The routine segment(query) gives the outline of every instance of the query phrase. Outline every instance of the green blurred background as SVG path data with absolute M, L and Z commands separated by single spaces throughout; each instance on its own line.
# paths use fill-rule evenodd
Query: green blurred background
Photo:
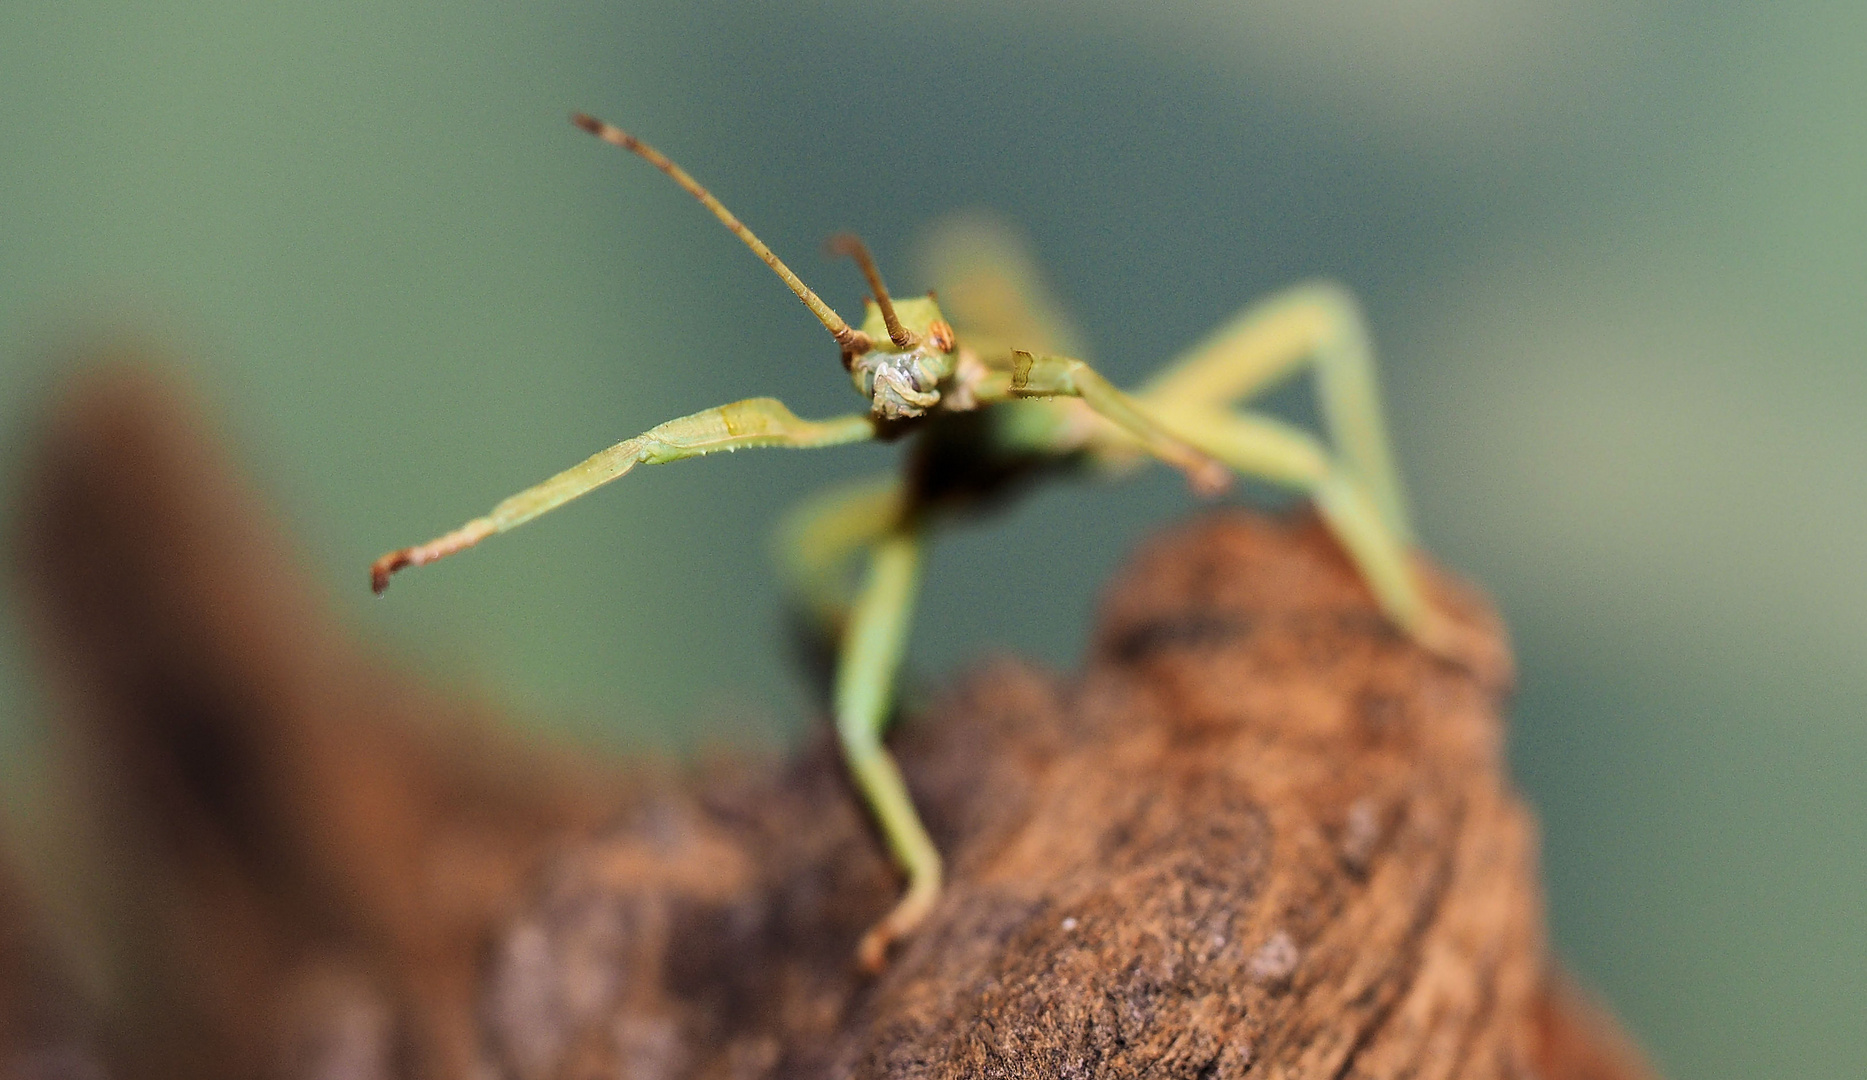
M 1867 1076 L 1867 335 L 1867 5 L 1524 0 L 1035 2 L 741 4 L 217 3 L 9 5 L 0 16 L 0 440 L 9 492 L 32 419 L 78 342 L 127 331 L 182 355 L 351 622 L 423 668 L 556 726 L 634 745 L 781 737 L 802 723 L 808 700 L 786 658 L 765 533 L 783 507 L 820 483 L 885 467 L 890 449 L 731 456 L 647 473 L 370 602 L 362 570 L 384 548 L 425 537 L 620 436 L 721 400 L 775 393 L 809 416 L 855 405 L 819 327 L 718 225 L 652 171 L 568 127 L 579 107 L 629 126 L 682 160 L 835 304 L 854 307 L 859 279 L 815 253 L 829 233 L 857 229 L 906 292 L 916 231 L 944 211 L 988 206 L 1025 227 L 1108 372 L 1132 382 L 1250 299 L 1314 273 L 1338 276 L 1364 297 L 1381 346 L 1395 435 L 1428 546 L 1494 591 L 1512 622 L 1522 662 L 1513 762 L 1542 816 L 1558 946 L 1676 1078 Z M 1001 647 L 1072 665 L 1099 582 L 1142 535 L 1194 506 L 1165 472 L 1117 487 L 1062 487 L 938 546 L 914 648 L 927 675 Z M 17 817 L 44 719 L 9 610 L 0 613 L 0 718 Z

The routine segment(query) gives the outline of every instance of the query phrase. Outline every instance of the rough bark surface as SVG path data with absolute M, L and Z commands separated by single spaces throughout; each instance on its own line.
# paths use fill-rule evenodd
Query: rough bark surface
M 1170 531 L 1147 546 L 1111 585 L 1083 671 L 1067 678 L 1005 660 L 978 671 L 901 727 L 893 743 L 951 872 L 939 911 L 875 980 L 857 976 L 852 950 L 899 886 L 823 739 L 791 763 L 717 762 L 698 770 L 584 761 L 498 735 L 489 719 L 384 670 L 335 625 L 297 573 L 277 532 L 171 391 L 146 377 L 116 374 L 85 382 L 52 418 L 23 508 L 20 564 L 97 862 L 85 912 L 60 916 L 111 976 L 50 1019 L 18 1005 L 58 949 L 0 937 L 0 1051 L 22 1068 L 48 1051 L 110 1076 L 801 1078 L 828 1077 L 1439 1077 L 1628 1080 L 1649 1075 L 1606 1020 L 1555 974 L 1543 935 L 1533 824 L 1502 769 L 1500 706 L 1510 678 L 1501 627 L 1480 598 L 1435 574 L 1436 590 L 1472 633 L 1472 660 L 1459 666 L 1428 656 L 1392 631 L 1323 529 L 1224 511 Z

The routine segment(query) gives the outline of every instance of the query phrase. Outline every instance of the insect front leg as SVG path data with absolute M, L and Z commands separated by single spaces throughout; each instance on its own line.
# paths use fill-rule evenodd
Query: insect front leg
M 1485 665 L 1472 651 L 1482 646 L 1428 602 L 1410 556 L 1415 540 L 1382 414 L 1371 340 L 1354 298 L 1342 287 L 1321 281 L 1293 288 L 1252 306 L 1146 384 L 1136 396 L 1162 424 L 1237 469 L 1309 493 L 1377 595 L 1386 613 L 1421 644 L 1447 658 Z M 1320 403 L 1333 454 L 1299 430 L 1267 417 L 1237 410 L 1238 403 L 1307 368 L 1314 370 Z
M 1170 396 L 1136 399 L 1115 389 L 1085 364 L 1075 359 L 1016 353 L 1011 392 L 1018 396 L 1078 396 L 1156 456 L 1187 470 L 1198 488 L 1201 479 L 1185 462 L 1202 461 L 1277 483 L 1309 494 L 1375 594 L 1385 613 L 1422 645 L 1441 655 L 1460 659 L 1467 646 L 1465 638 L 1425 600 L 1412 564 L 1409 545 L 1384 504 L 1365 480 L 1304 431 L 1272 419 L 1208 405 L 1184 406 Z
M 1414 542 L 1405 499 L 1382 414 L 1371 340 L 1353 295 L 1334 283 L 1318 282 L 1292 288 L 1253 305 L 1198 346 L 1168 366 L 1137 392 L 1136 397 L 1163 415 L 1230 414 L 1233 406 L 1310 366 L 1315 371 L 1322 414 L 1331 440 L 1347 469 L 1361 484 L 1398 541 L 1410 547 Z
M 1408 547 L 1364 483 L 1337 460 L 1309 433 L 1273 418 L 1256 414 L 1204 409 L 1180 411 L 1156 407 L 1161 424 L 1237 471 L 1304 493 L 1313 499 L 1327 524 L 1349 554 L 1389 618 L 1426 646 L 1445 655 L 1458 652 L 1453 632 L 1423 597 Z
M 1121 391 L 1083 361 L 1067 357 L 1042 355 L 1016 350 L 1012 354 L 1012 372 L 1007 393 L 1012 398 L 1078 397 L 1155 457 L 1182 470 L 1195 490 L 1208 495 L 1222 491 L 1230 483 L 1230 472 L 1222 463 L 1184 438 L 1162 426 L 1135 398 Z
M 802 420 L 776 398 L 754 398 L 716 407 L 665 423 L 596 454 L 545 481 L 502 501 L 490 513 L 426 543 L 393 551 L 379 558 L 371 568 L 372 588 L 381 594 L 393 573 L 405 567 L 423 565 L 472 546 L 494 534 L 510 530 L 628 473 L 638 464 L 661 464 L 718 452 L 754 447 L 819 448 L 873 439 L 875 422 L 865 413 L 821 421 Z
M 881 740 L 894 704 L 895 679 L 901 663 L 919 582 L 922 541 L 916 524 L 902 524 L 872 547 L 867 575 L 851 611 L 840 654 L 834 689 L 835 723 L 848 768 L 876 820 L 888 849 L 909 880 L 903 898 L 859 943 L 857 960 L 865 970 L 878 971 L 885 965 L 890 945 L 912 931 L 930 913 L 942 883 L 942 860 L 912 804 L 905 782 Z

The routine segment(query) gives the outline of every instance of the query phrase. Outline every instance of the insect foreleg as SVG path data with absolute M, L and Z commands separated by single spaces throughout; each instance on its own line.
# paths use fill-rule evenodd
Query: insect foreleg
M 1382 416 L 1371 341 L 1354 297 L 1338 285 L 1321 282 L 1296 287 L 1253 305 L 1146 384 L 1135 396 L 1161 413 L 1230 412 L 1230 407 L 1299 371 L 1306 364 L 1313 365 L 1325 424 L 1347 468 L 1361 481 L 1390 529 L 1405 546 L 1414 543 L 1404 497 Z
M 894 704 L 895 680 L 903 655 L 920 576 L 921 539 L 912 527 L 902 527 L 875 543 L 867 575 L 852 611 L 839 658 L 834 695 L 836 727 L 849 769 L 870 808 L 893 857 L 909 879 L 905 893 L 894 909 L 864 936 L 858 948 L 858 962 L 874 972 L 884 966 L 890 945 L 912 930 L 931 909 L 941 887 L 942 861 L 914 808 L 900 772 L 883 745 L 882 736 Z
M 1214 495 L 1230 482 L 1230 472 L 1210 455 L 1160 425 L 1138 401 L 1118 389 L 1082 361 L 1067 357 L 1034 355 L 1020 350 L 1012 353 L 1013 367 L 1008 392 L 1014 398 L 1079 397 L 1102 417 L 1115 424 L 1157 458 L 1182 470 L 1196 491 Z
M 1198 407 L 1180 406 L 1151 397 L 1144 402 L 1122 393 L 1079 360 L 1015 352 L 1011 392 L 1018 396 L 1077 396 L 1142 444 L 1150 453 L 1187 471 L 1197 487 L 1220 487 L 1231 469 L 1311 494 L 1335 534 L 1346 547 L 1389 617 L 1428 648 L 1451 655 L 1458 647 L 1443 619 L 1425 602 L 1411 564 L 1409 546 L 1366 481 L 1328 453 L 1317 440 L 1297 428 L 1266 417 L 1243 414 L 1204 402 Z M 1195 468 L 1218 467 L 1223 475 L 1215 485 Z
M 866 413 L 817 422 L 798 418 L 780 400 L 759 397 L 713 408 L 661 424 L 647 432 L 617 444 L 548 479 L 499 503 L 491 512 L 429 542 L 386 554 L 372 566 L 372 587 L 380 594 L 387 586 L 390 575 L 403 567 L 423 565 L 474 545 L 489 536 L 508 531 L 631 471 L 637 464 L 661 464 L 721 451 L 753 447 L 817 448 L 873 439 L 876 425 Z
M 1155 407 L 1160 424 L 1240 472 L 1299 491 L 1312 497 L 1329 527 L 1347 551 L 1388 617 L 1422 644 L 1443 655 L 1455 655 L 1462 646 L 1449 625 L 1426 600 L 1413 567 L 1408 545 L 1396 532 L 1364 482 L 1328 455 L 1325 448 L 1309 433 L 1268 416 L 1210 409 L 1178 411 Z

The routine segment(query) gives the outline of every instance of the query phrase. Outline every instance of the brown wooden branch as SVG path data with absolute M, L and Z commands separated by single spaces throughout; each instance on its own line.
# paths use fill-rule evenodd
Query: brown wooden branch
M 95 1003 L 97 1053 L 112 1076 L 726 1077 L 1540 1077 L 1544 1080 L 1631 1080 L 1649 1075 L 1606 1020 L 1567 988 L 1547 956 L 1531 822 L 1503 773 L 1499 708 L 1509 678 L 1501 628 L 1480 598 L 1436 575 L 1437 591 L 1494 658 L 1464 669 L 1430 658 L 1389 628 L 1323 529 L 1224 512 L 1167 533 L 1146 548 L 1111 586 L 1084 671 L 1066 679 L 1006 660 L 976 673 L 905 724 L 894 744 L 952 873 L 940 910 L 877 980 L 857 976 L 852 949 L 899 887 L 825 740 L 790 764 L 720 763 L 690 775 L 514 747 L 486 717 L 385 670 L 336 626 L 295 569 L 281 535 L 167 386 L 121 370 L 85 381 L 54 414 L 22 509 L 21 564 L 76 777 L 92 806 L 98 887 L 86 922 L 118 990 Z

